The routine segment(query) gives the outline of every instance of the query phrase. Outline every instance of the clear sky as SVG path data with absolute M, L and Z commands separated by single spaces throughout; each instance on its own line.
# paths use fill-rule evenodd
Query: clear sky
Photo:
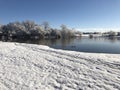
M 48 21 L 52 27 L 58 28 L 61 24 L 62 24 L 68 25 L 66 26 L 80 29 L 78 28 L 85 28 L 83 29 L 90 28 L 120 28 L 120 0 L 0 0 L 0 22 L 1 24 L 5 24 L 10 22 L 28 20 L 33 20 L 37 23 L 39 24 L 43 22 L 44 21 Z

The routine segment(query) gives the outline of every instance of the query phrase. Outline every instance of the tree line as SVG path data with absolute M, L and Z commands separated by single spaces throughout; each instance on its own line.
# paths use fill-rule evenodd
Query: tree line
M 0 28 L 0 36 L 1 38 L 14 39 L 47 39 L 45 38 L 50 39 L 57 39 L 61 38 L 63 39 L 67 38 L 71 38 L 75 36 L 75 34 L 77 34 L 81 35 L 81 32 L 77 31 L 73 30 L 75 29 L 69 29 L 66 25 L 62 25 L 59 27 L 61 27 L 60 29 L 56 29 L 51 27 L 50 26 L 48 22 L 43 22 L 41 25 L 37 24 L 33 21 L 31 21 L 27 20 L 27 21 L 20 22 L 18 21 L 9 23 L 5 25 L 1 25 Z

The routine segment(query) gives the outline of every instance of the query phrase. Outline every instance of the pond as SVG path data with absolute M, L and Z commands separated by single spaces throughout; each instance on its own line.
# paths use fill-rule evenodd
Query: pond
M 66 39 L 59 39 L 43 40 L 26 40 L 22 41 L 20 40 L 15 42 L 26 43 L 30 43 L 34 44 L 45 45 L 49 46 L 53 48 L 66 50 L 70 50 L 82 52 L 86 52 L 97 53 L 107 53 L 120 54 L 120 37 L 108 38 L 110 37 L 98 37 L 94 38 L 84 37 L 76 37 L 78 38 Z

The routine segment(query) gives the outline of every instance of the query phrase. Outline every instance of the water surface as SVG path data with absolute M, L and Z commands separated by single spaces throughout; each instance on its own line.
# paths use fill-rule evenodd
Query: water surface
M 21 40 L 23 41 L 20 40 L 16 42 L 27 43 L 37 44 L 50 46 L 50 47 L 58 49 L 69 50 L 84 52 L 99 53 L 109 53 L 120 54 L 120 38 L 118 37 L 111 38 L 105 37 L 90 38 L 88 37 L 83 37 L 81 38 L 64 39 L 60 39 L 44 40 L 23 40 L 25 41 Z

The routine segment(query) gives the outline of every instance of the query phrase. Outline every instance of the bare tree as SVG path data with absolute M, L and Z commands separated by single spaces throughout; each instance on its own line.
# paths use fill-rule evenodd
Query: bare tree
M 61 32 L 62 38 L 67 38 L 68 36 L 67 37 L 68 30 L 67 26 L 62 24 L 60 27 L 61 27 Z
M 30 30 L 33 30 L 36 25 L 34 21 L 32 21 L 26 20 L 28 21 L 23 21 L 22 24 L 25 28 L 27 32 L 28 34 Z
M 45 21 L 45 22 L 42 23 L 42 25 L 44 29 L 45 30 L 49 30 L 50 28 L 50 27 L 49 23 Z

